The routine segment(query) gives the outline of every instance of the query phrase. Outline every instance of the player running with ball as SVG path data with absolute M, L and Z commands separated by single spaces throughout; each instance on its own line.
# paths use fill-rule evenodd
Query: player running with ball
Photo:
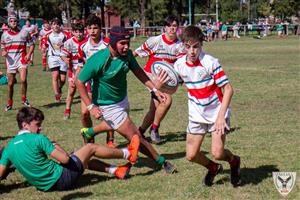
M 203 141 L 206 133 L 211 133 L 212 139 L 211 151 L 215 160 L 221 160 L 229 162 L 231 171 L 231 182 L 233 186 L 238 186 L 241 184 L 240 173 L 240 157 L 234 154 L 229 150 L 224 148 L 225 145 L 226 133 L 229 129 L 230 115 L 230 103 L 233 93 L 233 89 L 229 81 L 217 59 L 209 55 L 202 51 L 202 45 L 204 36 L 199 28 L 194 26 L 188 26 L 184 31 L 182 36 L 187 54 L 176 61 L 174 67 L 184 82 L 187 88 L 188 94 L 189 120 L 187 129 L 186 150 L 186 156 L 187 160 L 197 163 L 207 168 L 208 171 L 203 181 L 204 185 L 209 186 L 213 184 L 214 177 L 221 172 L 223 168 L 221 164 L 216 163 L 205 156 L 200 150 Z

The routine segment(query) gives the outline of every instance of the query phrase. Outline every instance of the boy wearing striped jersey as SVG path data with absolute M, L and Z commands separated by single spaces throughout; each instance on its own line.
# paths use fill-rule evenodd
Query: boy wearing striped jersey
M 52 78 L 52 86 L 55 96 L 55 102 L 59 103 L 61 100 L 62 92 L 62 88 L 64 84 L 66 79 L 66 75 L 68 67 L 66 63 L 61 59 L 63 45 L 66 40 L 69 39 L 69 35 L 65 32 L 61 30 L 61 21 L 57 18 L 56 18 L 51 21 L 51 26 L 52 32 L 51 32 L 45 36 L 47 38 L 44 40 L 43 49 L 45 52 L 48 47 L 48 65 L 51 72 Z
M 92 55 L 100 50 L 104 49 L 107 47 L 108 43 L 108 38 L 102 38 L 101 33 L 101 19 L 94 14 L 90 14 L 86 21 L 86 26 L 88 34 L 88 38 L 87 38 L 80 43 L 78 50 L 78 58 L 79 66 L 76 71 L 76 76 L 78 75 L 86 62 Z M 81 100 L 81 121 L 83 126 L 86 127 L 92 127 L 93 125 L 90 115 L 90 113 L 87 108 L 85 104 Z M 114 138 L 113 131 L 109 131 L 107 134 L 107 145 L 111 147 L 114 147 Z M 91 82 L 90 81 L 86 83 L 86 86 L 88 90 L 89 95 L 91 98 L 91 93 L 90 89 L 91 85 L 90 86 Z
M 2 56 L 5 57 L 5 63 L 7 68 L 8 86 L 8 102 L 6 108 L 5 106 L 5 111 L 11 110 L 13 105 L 13 89 L 15 82 L 16 73 L 20 74 L 22 104 L 25 106 L 30 106 L 26 96 L 27 92 L 27 64 L 33 51 L 33 45 L 29 33 L 24 30 L 19 30 L 17 26 L 18 21 L 16 16 L 9 16 L 8 19 L 9 30 L 4 32 L 1 37 L 1 44 Z M 27 43 L 30 46 L 28 54 L 26 51 L 26 47 Z
M 200 151 L 201 145 L 204 139 L 206 133 L 211 133 L 212 137 L 212 143 L 211 148 L 212 154 L 215 160 L 223 160 L 229 162 L 231 170 L 231 182 L 233 186 L 237 186 L 241 184 L 240 173 L 240 157 L 232 154 L 229 150 L 224 148 L 226 135 L 226 131 L 229 130 L 230 112 L 230 103 L 233 93 L 232 87 L 217 59 L 209 55 L 202 51 L 203 34 L 199 28 L 194 26 L 189 26 L 184 31 L 182 36 L 187 54 L 176 61 L 174 67 L 185 84 L 187 88 L 188 94 L 189 120 L 187 130 L 186 153 L 186 157 L 189 161 L 197 163 L 207 168 L 208 172 L 203 181 L 206 186 L 211 186 L 216 175 L 222 171 L 222 165 L 210 160 Z
M 33 45 L 35 48 L 36 37 L 38 33 L 38 27 L 32 24 L 31 23 L 30 19 L 26 19 L 25 25 L 22 27 L 22 31 L 23 30 L 27 31 L 30 35 L 32 39 Z M 29 60 L 30 65 L 33 65 L 34 55 L 34 49 L 32 55 L 31 53 L 30 62 Z
M 47 61 L 47 50 L 42 48 L 42 44 L 46 42 L 44 41 L 46 38 L 45 36 L 51 32 L 51 28 L 49 23 L 48 20 L 44 20 L 43 26 L 40 32 L 39 33 L 39 50 L 41 51 L 42 59 L 42 63 L 43 71 L 46 71 Z
M 76 70 L 78 66 L 78 48 L 80 43 L 84 38 L 84 26 L 81 24 L 73 24 L 72 27 L 72 31 L 73 37 L 67 40 L 64 44 L 64 46 L 62 50 L 62 59 L 69 65 L 68 72 L 68 91 L 66 103 L 66 108 L 64 114 L 64 119 L 68 119 L 70 118 L 71 110 L 71 106 L 75 92 L 76 92 L 75 79 L 76 79 L 75 74 Z
M 185 51 L 181 41 L 179 41 L 177 37 L 178 23 L 178 19 L 173 16 L 168 16 L 165 21 L 165 33 L 155 37 L 151 37 L 138 48 L 134 51 L 134 56 L 147 57 L 149 58 L 143 70 L 152 78 L 152 73 L 151 68 L 152 64 L 156 61 L 164 61 L 170 63 L 174 63 L 177 59 L 179 57 L 183 55 Z M 161 122 L 167 113 L 171 105 L 172 101 L 171 95 L 167 94 L 168 100 L 164 103 L 157 101 L 154 96 L 151 97 L 150 106 L 149 110 L 144 119 L 142 124 L 139 129 L 142 134 L 151 126 L 150 130 L 150 134 L 152 142 L 157 144 L 161 142 L 161 141 L 158 129 Z

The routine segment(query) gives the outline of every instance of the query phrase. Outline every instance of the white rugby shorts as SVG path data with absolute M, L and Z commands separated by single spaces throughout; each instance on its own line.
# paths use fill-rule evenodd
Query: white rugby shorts
M 51 69 L 59 67 L 59 70 L 65 72 L 67 72 L 68 67 L 66 63 L 58 56 L 48 56 L 48 63 L 49 69 Z
M 189 120 L 187 128 L 187 133 L 192 134 L 198 135 L 199 134 L 203 135 L 201 134 L 211 133 L 215 131 L 214 124 L 210 124 L 197 122 L 191 121 Z M 225 120 L 228 126 L 230 127 L 230 118 L 226 118 Z
M 102 118 L 105 122 L 115 130 L 116 130 L 124 123 L 128 116 L 129 106 L 128 97 L 126 96 L 122 101 L 115 104 L 100 106 L 103 115 Z

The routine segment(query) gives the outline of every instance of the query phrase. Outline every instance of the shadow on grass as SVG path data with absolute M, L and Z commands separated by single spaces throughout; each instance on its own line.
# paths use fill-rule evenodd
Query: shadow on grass
M 135 109 L 130 109 L 130 112 L 137 112 L 145 110 L 142 108 L 133 108 Z
M 65 106 L 66 102 L 65 104 L 65 101 L 62 101 L 58 103 L 55 102 L 43 105 L 40 107 L 48 108 L 59 107 L 63 105 Z M 78 104 L 82 101 L 78 100 L 77 101 L 73 101 L 72 103 L 73 105 Z
M 263 181 L 265 179 L 272 177 L 272 172 L 275 172 L 280 170 L 275 166 L 277 165 L 263 165 L 256 168 L 241 168 L 241 173 L 242 185 L 240 186 L 244 186 L 250 184 L 257 185 Z M 229 177 L 224 177 L 216 182 L 216 184 L 224 184 L 224 182 L 230 181 Z M 230 170 L 224 170 L 223 174 L 224 173 L 229 173 L 230 175 Z
M 80 198 L 85 198 L 90 196 L 94 194 L 91 192 L 76 192 L 74 193 L 73 193 L 66 195 L 61 198 L 61 200 L 70 200 Z
M 99 175 L 97 174 L 92 174 L 86 173 L 88 174 L 83 174 L 79 179 L 75 185 L 75 189 L 80 188 L 86 187 L 87 186 L 96 184 L 100 182 L 104 182 L 109 180 L 111 179 L 115 179 L 112 177 Z
M 21 188 L 26 188 L 31 186 L 30 184 L 25 181 L 25 182 L 13 184 L 7 185 L 1 185 L 0 183 L 0 194 L 9 193 L 13 190 L 17 190 Z
M 161 141 L 159 144 L 155 144 L 158 145 L 162 145 L 168 142 L 174 142 L 185 141 L 186 139 L 186 133 L 182 131 L 177 131 L 179 132 L 167 132 L 163 134 L 165 135 L 160 135 Z M 151 143 L 151 139 L 150 136 L 146 136 L 145 139 L 149 142 Z M 146 134 L 148 134 L 147 132 Z

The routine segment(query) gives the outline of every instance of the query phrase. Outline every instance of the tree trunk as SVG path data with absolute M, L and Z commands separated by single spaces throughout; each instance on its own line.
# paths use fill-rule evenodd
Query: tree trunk
M 105 27 L 105 13 L 104 8 L 105 4 L 105 0 L 101 0 L 100 2 L 101 16 L 101 21 L 102 27 Z
M 144 36 L 145 30 L 145 24 L 146 18 L 145 14 L 146 8 L 146 0 L 141 0 L 139 1 L 140 3 L 140 16 L 141 16 L 140 18 L 141 22 L 141 26 L 143 34 Z
M 68 0 L 66 0 L 66 12 L 67 22 L 67 26 L 70 27 L 71 26 L 70 17 L 71 19 L 70 10 L 70 1 Z

